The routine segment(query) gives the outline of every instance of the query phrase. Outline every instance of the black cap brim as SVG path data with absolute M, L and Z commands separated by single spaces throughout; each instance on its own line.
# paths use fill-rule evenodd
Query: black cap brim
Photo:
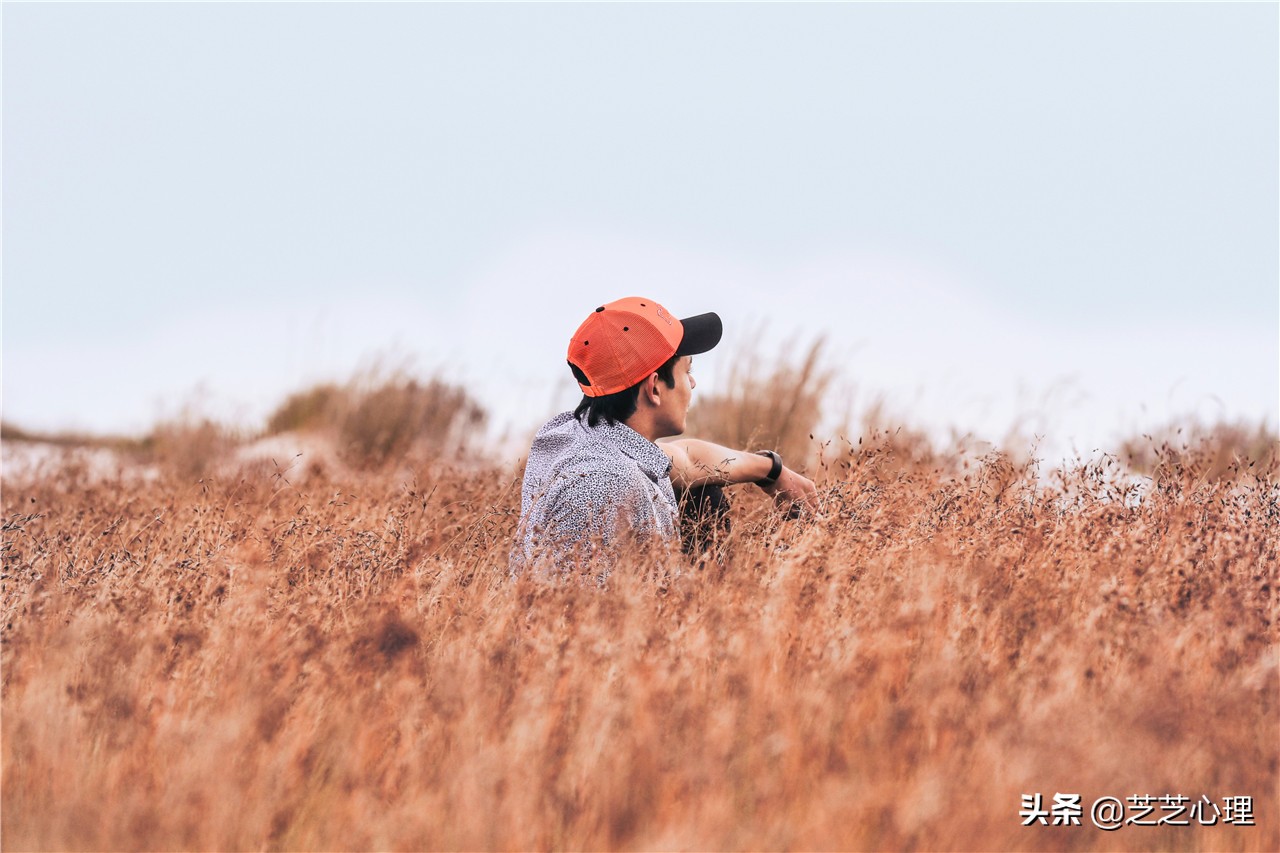
M 683 337 L 675 355 L 694 355 L 704 353 L 715 347 L 721 340 L 723 329 L 720 317 L 712 312 L 680 320 L 683 326 Z

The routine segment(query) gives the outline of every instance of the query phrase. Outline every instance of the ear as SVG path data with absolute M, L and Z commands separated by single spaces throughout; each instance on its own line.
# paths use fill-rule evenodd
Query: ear
M 657 372 L 651 374 L 645 379 L 641 388 L 640 395 L 646 399 L 652 405 L 661 405 L 661 399 L 659 390 L 660 382 Z

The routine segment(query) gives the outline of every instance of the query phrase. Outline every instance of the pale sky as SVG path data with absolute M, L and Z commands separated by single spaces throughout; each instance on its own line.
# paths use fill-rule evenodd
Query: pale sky
M 1020 417 L 1062 448 L 1090 449 L 1147 426 L 1186 416 L 1277 421 L 1280 390 L 1280 15 L 1276 4 L 816 4 L 794 5 L 37 4 L 3 4 L 3 418 L 26 428 L 140 432 L 187 401 L 252 427 L 287 393 L 321 379 L 343 379 L 376 353 L 466 382 L 502 425 L 529 430 L 577 397 L 563 358 L 569 334 L 594 306 L 625 295 L 649 295 L 681 316 L 716 310 L 726 322 L 726 345 L 698 359 L 700 391 L 713 390 L 733 354 L 765 323 L 764 349 L 825 334 L 847 382 L 833 408 L 884 398 L 906 421 L 998 439 Z

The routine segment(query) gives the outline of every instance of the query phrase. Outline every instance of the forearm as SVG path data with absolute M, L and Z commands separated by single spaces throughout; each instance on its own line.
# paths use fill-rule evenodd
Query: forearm
M 672 459 L 671 480 L 676 489 L 685 489 L 705 485 L 725 486 L 746 483 L 754 483 L 768 476 L 772 467 L 772 460 L 768 457 L 741 450 L 736 450 L 710 442 L 696 439 L 683 439 L 659 444 Z

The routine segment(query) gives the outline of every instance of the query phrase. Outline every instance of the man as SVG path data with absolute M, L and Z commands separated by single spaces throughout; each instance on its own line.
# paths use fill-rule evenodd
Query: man
M 622 544 L 635 537 L 679 542 L 677 491 L 753 483 L 789 508 L 814 506 L 815 484 L 783 465 L 777 453 L 736 451 L 705 441 L 690 439 L 656 444 L 659 439 L 683 434 L 693 389 L 692 356 L 714 349 L 722 334 L 721 318 L 711 312 L 679 321 L 651 298 L 628 297 L 597 308 L 579 327 L 569 344 L 568 363 L 585 396 L 574 412 L 558 414 L 539 430 L 531 447 L 523 483 L 521 519 L 511 557 L 513 573 L 533 566 L 557 572 L 578 565 L 600 576 L 608 573 Z

